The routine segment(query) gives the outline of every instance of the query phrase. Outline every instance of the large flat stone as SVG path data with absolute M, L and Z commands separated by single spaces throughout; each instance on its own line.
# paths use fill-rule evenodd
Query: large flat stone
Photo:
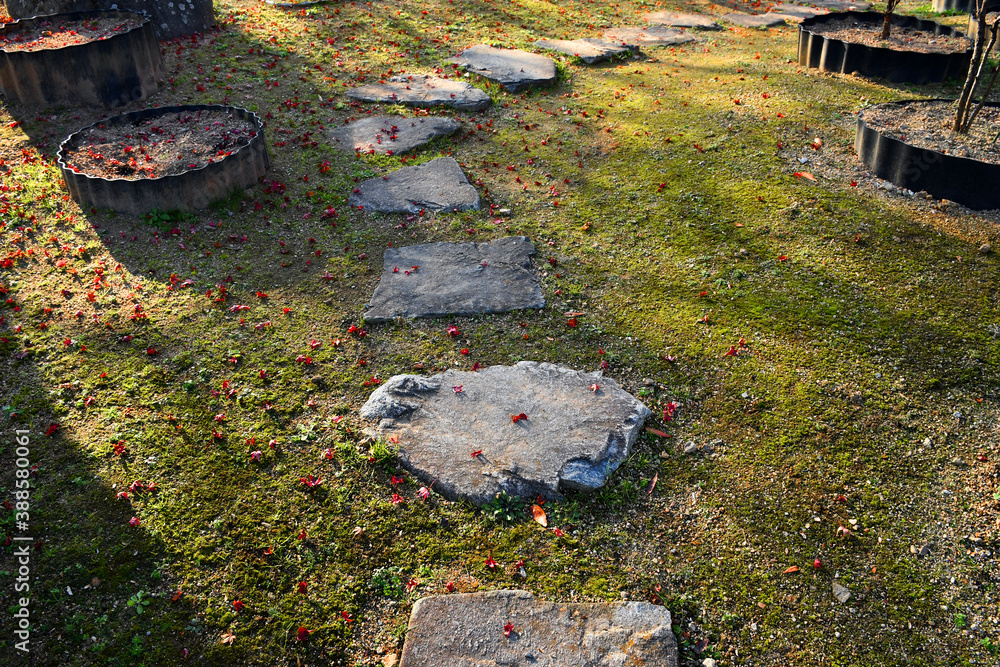
M 393 213 L 417 213 L 422 210 L 437 212 L 444 211 L 479 210 L 479 194 L 468 181 L 457 161 L 449 157 L 441 157 L 419 166 L 405 167 L 387 175 L 362 182 L 350 196 L 348 205 L 378 212 Z
M 777 27 L 786 25 L 787 23 L 783 17 L 775 14 L 767 14 L 755 15 L 739 13 L 730 13 L 722 16 L 721 20 L 734 25 L 749 28 L 760 28 Z
M 638 51 L 637 47 L 601 39 L 591 38 L 584 38 L 573 40 L 545 39 L 536 41 L 534 45 L 540 48 L 554 51 L 575 57 L 588 64 L 609 60 L 630 55 Z
M 451 135 L 462 126 L 455 119 L 436 117 L 406 118 L 396 116 L 372 116 L 353 121 L 328 133 L 334 146 L 342 150 L 389 155 L 405 152 L 423 145 L 438 137 Z
M 643 19 L 652 25 L 658 25 L 677 28 L 689 28 L 705 30 L 718 30 L 722 27 L 717 23 L 713 17 L 701 14 L 682 13 L 667 11 L 661 11 L 644 15 Z
M 548 57 L 515 49 L 499 49 L 484 45 L 476 45 L 461 52 L 451 61 L 460 65 L 469 71 L 501 84 L 509 92 L 519 92 L 530 88 L 553 85 L 557 77 L 557 70 L 554 61 Z
M 384 256 L 382 274 L 365 315 L 366 321 L 381 322 L 398 317 L 407 318 L 506 312 L 512 310 L 544 307 L 544 297 L 530 258 L 536 252 L 533 244 L 526 237 L 510 237 L 487 243 L 434 243 L 386 249 Z
M 435 480 L 434 490 L 451 499 L 461 498 L 482 506 L 502 491 L 514 496 L 559 498 L 564 490 L 591 491 L 601 487 L 629 453 L 645 419 L 651 414 L 647 407 L 619 387 L 613 380 L 547 363 L 523 361 L 513 366 L 494 366 L 475 372 L 448 370 L 432 377 L 396 375 L 375 391 L 360 411 L 363 418 L 378 421 L 372 433 L 398 441 L 400 463 L 427 484 Z M 514 422 L 512 416 L 523 414 L 527 417 Z
M 465 82 L 428 75 L 413 75 L 411 76 L 394 76 L 381 83 L 356 87 L 348 91 L 348 97 L 361 101 L 377 103 L 396 103 L 415 107 L 446 106 L 465 111 L 480 111 L 490 107 L 491 99 L 486 92 Z
M 490 592 L 429 597 L 418 600 L 413 608 L 399 667 L 618 667 L 635 666 L 675 667 L 679 664 L 677 643 L 672 631 L 670 612 L 664 607 L 644 602 L 600 603 L 563 603 L 538 601 L 529 592 L 518 590 L 502 590 Z M 508 635 L 504 633 L 507 624 L 513 626 Z
M 769 8 L 768 13 L 781 17 L 788 21 L 798 23 L 805 19 L 815 16 L 829 13 L 828 9 L 817 7 L 808 7 L 791 3 L 782 3 Z
M 603 35 L 605 39 L 619 43 L 637 46 L 665 46 L 678 45 L 696 41 L 695 37 L 684 31 L 663 26 L 637 27 L 627 27 L 610 28 L 604 31 Z

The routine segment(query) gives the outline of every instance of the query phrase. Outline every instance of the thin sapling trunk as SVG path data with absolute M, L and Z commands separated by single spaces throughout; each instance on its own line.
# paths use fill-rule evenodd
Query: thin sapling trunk
M 891 28 L 891 22 L 894 10 L 898 5 L 901 0 L 887 0 L 886 4 L 886 8 L 883 15 L 884 16 L 882 30 L 880 38 L 883 40 L 889 39 Z

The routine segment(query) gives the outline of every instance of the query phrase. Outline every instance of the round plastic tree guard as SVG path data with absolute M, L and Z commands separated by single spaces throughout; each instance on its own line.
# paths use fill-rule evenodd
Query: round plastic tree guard
M 51 14 L 112 8 L 145 11 L 150 17 L 158 39 L 163 40 L 175 39 L 180 36 L 197 32 L 205 32 L 215 24 L 214 11 L 212 0 L 122 0 L 116 3 L 98 0 L 4 0 L 8 15 L 16 19 Z
M 42 23 L 100 18 L 115 20 L 133 18 L 142 21 L 139 26 L 104 39 L 60 47 L 29 50 L 0 49 L 0 90 L 8 101 L 31 107 L 45 107 L 62 105 L 115 107 L 142 99 L 155 92 L 163 73 L 161 52 L 149 19 L 145 15 L 124 11 L 88 11 L 22 19 L 0 27 L 0 36 L 8 38 Z
M 58 160 L 64 179 L 72 196 L 81 206 L 112 209 L 118 212 L 139 215 L 155 210 L 192 210 L 206 207 L 238 190 L 252 186 L 264 175 L 269 165 L 269 158 L 261 119 L 255 114 L 241 108 L 217 105 L 186 105 L 149 109 L 116 116 L 84 128 L 69 136 L 60 146 Z M 199 111 L 221 111 L 251 123 L 256 133 L 247 144 L 240 147 L 220 160 L 176 174 L 153 178 L 109 178 L 87 174 L 77 170 L 67 162 L 68 154 L 80 137 L 96 126 L 124 125 L 172 114 Z

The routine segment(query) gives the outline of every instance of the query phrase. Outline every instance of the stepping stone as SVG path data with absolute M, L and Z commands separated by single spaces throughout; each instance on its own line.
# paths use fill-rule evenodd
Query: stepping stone
M 671 614 L 665 607 L 644 602 L 598 603 L 563 603 L 538 601 L 526 590 L 499 590 L 482 593 L 447 595 L 421 598 L 413 607 L 399 667 L 468 667 L 541 665 L 555 667 L 647 665 L 661 667 L 678 667 L 678 648 L 671 624 Z
M 465 111 L 483 111 L 491 105 L 491 99 L 486 92 L 466 82 L 426 75 L 395 76 L 388 79 L 383 83 L 360 86 L 347 91 L 348 97 L 360 101 L 376 103 L 396 103 L 415 107 L 448 106 Z
M 606 40 L 591 38 L 584 38 L 575 40 L 545 39 L 537 41 L 533 44 L 540 48 L 554 51 L 579 58 L 585 63 L 590 64 L 615 58 L 628 56 L 638 51 L 637 47 L 622 44 Z
M 468 181 L 457 161 L 449 157 L 441 157 L 419 166 L 405 167 L 382 177 L 366 180 L 359 185 L 349 199 L 349 205 L 378 212 L 393 213 L 418 213 L 422 210 L 430 211 L 479 210 L 479 194 Z
M 628 455 L 650 411 L 646 406 L 599 373 L 586 373 L 547 363 L 523 361 L 513 366 L 493 366 L 474 373 L 450 369 L 436 376 L 396 375 L 375 391 L 360 411 L 363 418 L 380 421 L 371 433 L 398 443 L 400 464 L 448 499 L 465 499 L 479 506 L 489 502 L 502 490 L 513 496 L 560 498 L 563 491 L 591 491 L 600 488 Z
M 499 49 L 484 45 L 476 45 L 460 53 L 451 61 L 462 66 L 467 70 L 502 85 L 507 91 L 513 93 L 535 87 L 554 85 L 557 77 L 557 71 L 554 61 L 547 57 L 515 49 Z
M 720 30 L 721 26 L 718 25 L 713 17 L 700 14 L 681 13 L 666 11 L 662 11 L 644 15 L 643 19 L 652 25 L 658 25 L 677 28 L 689 28 L 705 30 Z
M 374 116 L 362 118 L 330 132 L 329 136 L 335 147 L 347 151 L 356 151 L 386 155 L 402 153 L 423 145 L 438 137 L 451 135 L 461 127 L 460 123 L 454 119 L 435 117 L 407 118 L 396 116 Z
M 781 17 L 789 21 L 798 23 L 807 18 L 829 13 L 829 9 L 808 7 L 790 3 L 781 3 L 770 8 L 767 13 Z
M 722 20 L 735 25 L 747 28 L 763 28 L 783 26 L 786 25 L 785 19 L 779 15 L 771 14 L 754 15 L 738 13 L 731 13 L 721 16 Z
M 544 307 L 544 297 L 530 258 L 536 253 L 533 244 L 525 237 L 509 237 L 486 243 L 434 243 L 385 249 L 382 274 L 365 315 L 367 322 L 385 322 L 400 316 L 408 318 L 507 312 L 513 310 Z
M 818 8 L 823 8 L 833 12 L 858 11 L 868 11 L 872 9 L 874 3 L 866 2 L 851 2 L 840 0 L 815 0 L 809 4 Z
M 652 46 L 663 46 L 678 45 L 696 41 L 695 37 L 683 31 L 663 26 L 652 26 L 650 27 L 623 27 L 607 29 L 603 34 L 606 39 L 628 45 L 641 46 L 645 45 Z

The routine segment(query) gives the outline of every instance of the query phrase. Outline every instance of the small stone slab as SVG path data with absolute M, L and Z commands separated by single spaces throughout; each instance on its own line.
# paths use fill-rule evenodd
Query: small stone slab
M 418 166 L 405 167 L 382 177 L 366 180 L 359 185 L 349 199 L 349 205 L 383 213 L 418 213 L 422 210 L 438 212 L 445 211 L 479 210 L 479 194 L 468 181 L 457 161 L 449 157 L 442 157 Z
M 394 76 L 381 83 L 356 87 L 348 91 L 348 97 L 360 101 L 376 103 L 396 103 L 415 107 L 446 106 L 465 111 L 483 111 L 491 105 L 491 99 L 486 92 L 465 82 L 428 75 L 416 75 L 414 76 Z
M 476 45 L 459 53 L 451 62 L 456 63 L 469 71 L 501 84 L 509 92 L 513 93 L 532 88 L 553 85 L 557 77 L 557 70 L 554 61 L 548 57 L 515 49 L 499 49 L 484 45 Z
M 688 28 L 706 30 L 720 30 L 721 28 L 713 17 L 700 14 L 683 13 L 666 11 L 661 11 L 644 15 L 643 19 L 652 25 L 659 25 L 677 28 Z
M 623 44 L 637 46 L 668 46 L 684 44 L 696 41 L 695 37 L 683 31 L 663 26 L 637 27 L 626 27 L 607 29 L 603 34 L 606 39 Z
M 397 116 L 374 116 L 363 118 L 331 131 L 329 135 L 334 147 L 347 151 L 356 151 L 386 155 L 398 154 L 414 149 L 427 143 L 438 137 L 451 135 L 461 127 L 460 123 L 453 119 L 437 117 L 405 118 Z
M 778 15 L 770 14 L 755 15 L 739 13 L 731 13 L 721 16 L 722 20 L 735 25 L 747 28 L 766 28 L 783 26 L 787 24 L 784 18 Z
M 434 489 L 449 499 L 464 499 L 480 506 L 492 500 L 501 490 L 513 496 L 560 498 L 562 491 L 592 491 L 603 486 L 609 476 L 629 454 L 646 418 L 651 414 L 648 408 L 608 378 L 547 363 L 523 361 L 513 366 L 494 366 L 475 372 L 448 370 L 432 377 L 396 375 L 375 391 L 360 411 L 363 418 L 380 421 L 372 433 L 398 443 L 400 464 L 426 483 L 436 480 Z
M 512 310 L 544 308 L 544 297 L 530 258 L 536 253 L 533 244 L 524 236 L 499 239 L 488 243 L 434 243 L 385 249 L 382 274 L 365 315 L 365 321 L 379 323 L 402 317 L 408 318 L 507 312 Z
M 841 0 L 814 0 L 808 4 L 816 7 L 826 9 L 832 12 L 861 11 L 870 11 L 873 7 L 873 3 L 869 2 L 852 2 Z
M 782 3 L 769 8 L 768 13 L 781 17 L 788 21 L 798 23 L 805 19 L 829 13 L 828 9 L 816 7 L 807 7 L 790 3 Z
M 562 603 L 537 601 L 530 592 L 519 590 L 501 590 L 482 593 L 448 595 L 422 598 L 413 607 L 399 667 L 442 667 L 531 666 L 558 667 L 647 665 L 661 667 L 678 667 L 678 648 L 671 624 L 671 614 L 665 607 L 644 602 L 602 603 Z M 511 628 L 505 636 L 505 626 Z
M 591 38 L 583 38 L 574 40 L 546 39 L 537 41 L 533 44 L 540 48 L 554 51 L 578 58 L 589 65 L 601 61 L 606 61 L 616 58 L 628 56 L 638 51 L 637 47 L 601 39 Z

